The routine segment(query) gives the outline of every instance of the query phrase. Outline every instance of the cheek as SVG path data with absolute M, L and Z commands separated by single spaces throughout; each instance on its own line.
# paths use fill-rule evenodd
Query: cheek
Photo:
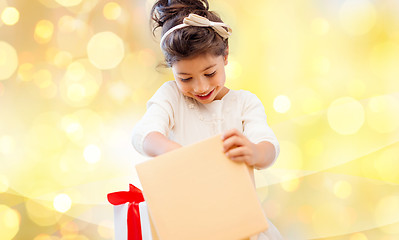
M 226 80 L 225 72 L 224 72 L 220 73 L 220 74 L 217 79 L 217 84 L 220 85 L 224 85 Z
M 186 93 L 191 91 L 191 88 L 189 84 L 188 83 L 184 83 L 177 81 L 177 84 L 179 89 L 182 93 Z

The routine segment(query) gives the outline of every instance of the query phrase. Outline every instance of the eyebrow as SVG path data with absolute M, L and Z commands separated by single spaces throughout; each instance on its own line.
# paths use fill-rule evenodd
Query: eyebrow
M 203 72 L 217 65 L 218 64 L 214 64 L 212 65 L 211 65 L 202 70 L 202 72 Z M 192 75 L 190 73 L 180 72 L 177 73 L 180 75 Z

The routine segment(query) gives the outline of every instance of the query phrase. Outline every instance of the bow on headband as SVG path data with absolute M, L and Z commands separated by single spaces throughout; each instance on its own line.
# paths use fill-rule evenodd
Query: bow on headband
M 214 22 L 204 17 L 200 16 L 196 14 L 189 14 L 189 16 L 184 18 L 183 23 L 175 26 L 167 31 L 162 37 L 160 43 L 161 48 L 163 43 L 163 42 L 168 35 L 172 32 L 178 29 L 189 26 L 206 27 L 210 27 L 215 31 L 224 39 L 228 38 L 231 34 L 232 33 L 232 29 L 226 24 L 221 22 Z

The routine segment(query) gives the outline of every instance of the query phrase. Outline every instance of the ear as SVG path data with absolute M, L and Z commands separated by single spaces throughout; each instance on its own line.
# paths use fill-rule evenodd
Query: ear
M 224 60 L 224 64 L 227 65 L 228 64 L 228 60 L 229 48 L 227 47 L 225 51 Z

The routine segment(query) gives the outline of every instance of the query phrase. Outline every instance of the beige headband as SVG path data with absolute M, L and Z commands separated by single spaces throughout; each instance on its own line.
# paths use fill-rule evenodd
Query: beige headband
M 232 33 L 232 29 L 226 24 L 221 22 L 215 22 L 211 21 L 204 17 L 200 16 L 196 14 L 189 14 L 189 16 L 184 18 L 183 23 L 175 26 L 167 31 L 162 37 L 160 41 L 160 45 L 162 49 L 162 46 L 163 42 L 168 35 L 175 30 L 189 26 L 207 27 L 211 27 L 215 31 L 224 39 L 228 38 L 231 34 Z

